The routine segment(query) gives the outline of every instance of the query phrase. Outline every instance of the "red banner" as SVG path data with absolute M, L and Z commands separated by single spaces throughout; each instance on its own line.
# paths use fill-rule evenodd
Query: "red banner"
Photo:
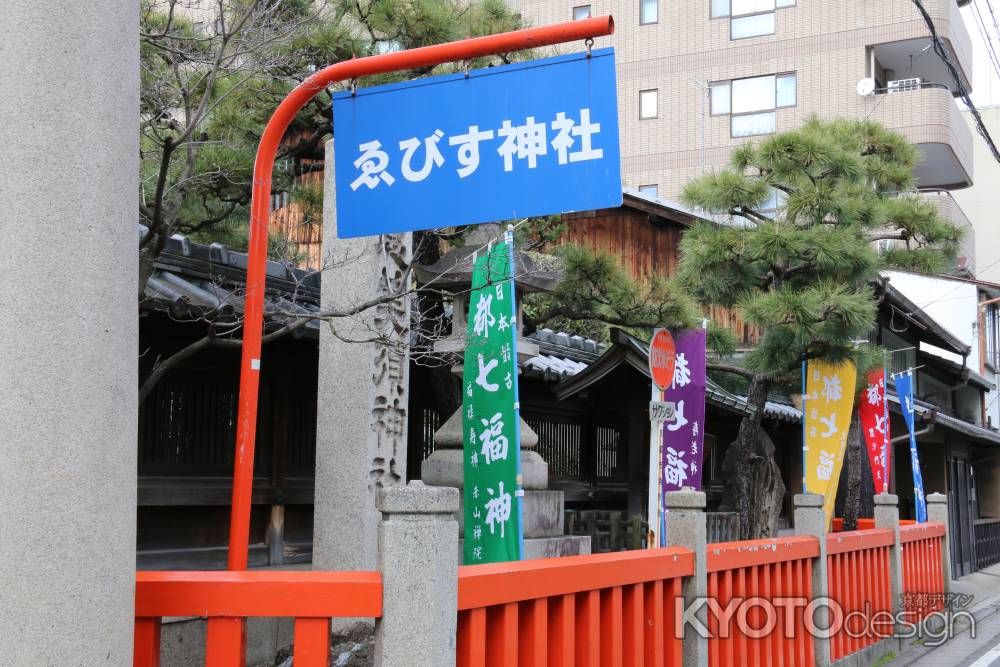
M 876 493 L 887 493 L 889 478 L 887 455 L 889 443 L 888 413 L 885 398 L 885 384 L 884 369 L 868 372 L 866 389 L 862 390 L 858 399 L 860 424 L 865 440 Z

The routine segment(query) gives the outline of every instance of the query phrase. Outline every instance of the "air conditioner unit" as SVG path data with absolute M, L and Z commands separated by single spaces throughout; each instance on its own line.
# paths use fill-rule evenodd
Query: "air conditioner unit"
M 893 93 L 906 92 L 920 89 L 922 81 L 920 78 L 910 78 L 898 80 L 890 81 L 889 80 L 887 88 L 889 94 Z

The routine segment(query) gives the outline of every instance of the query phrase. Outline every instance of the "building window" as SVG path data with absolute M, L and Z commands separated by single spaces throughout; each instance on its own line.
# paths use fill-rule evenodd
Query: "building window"
M 731 115 L 731 137 L 746 137 L 774 133 L 776 128 L 776 115 L 774 111 L 778 108 L 796 106 L 796 75 L 792 73 L 770 75 L 710 83 L 712 115 Z
M 639 191 L 640 193 L 653 196 L 657 196 L 657 192 L 658 188 L 656 184 L 650 184 L 648 185 L 639 185 Z
M 797 101 L 797 83 L 795 74 L 783 74 L 776 77 L 776 106 L 780 108 L 783 107 L 791 107 L 796 105 Z
M 658 113 L 657 104 L 657 89 L 645 90 L 639 92 L 640 119 L 649 119 L 656 118 Z
M 986 360 L 994 366 L 994 368 L 1000 369 L 1000 318 L 998 318 L 998 304 L 990 304 L 985 307 L 985 325 L 986 353 Z
M 640 23 L 641 25 L 658 23 L 658 0 L 640 0 Z
M 769 190 L 769 196 L 767 200 L 761 204 L 759 211 L 763 216 L 774 219 L 778 211 L 785 206 L 787 199 L 787 193 L 779 189 L 771 187 Z
M 775 15 L 772 11 L 767 13 L 741 17 L 734 17 L 731 21 L 731 33 L 730 38 L 734 40 L 775 34 Z
M 573 7 L 572 14 L 573 20 L 580 20 L 587 19 L 591 17 L 591 9 L 590 5 L 584 5 L 580 6 Z
M 730 82 L 721 82 L 710 84 L 711 98 L 711 115 L 725 115 L 730 113 L 731 109 L 731 89 Z
M 775 10 L 796 5 L 796 0 L 710 0 L 710 18 L 731 18 L 730 25 L 730 38 L 734 40 L 752 37 L 774 34 L 776 21 Z

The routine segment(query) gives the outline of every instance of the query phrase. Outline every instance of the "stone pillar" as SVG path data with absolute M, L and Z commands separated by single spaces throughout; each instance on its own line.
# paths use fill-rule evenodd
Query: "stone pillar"
M 890 557 L 889 570 L 892 611 L 894 615 L 902 610 L 903 581 L 902 566 L 902 545 L 900 541 L 898 501 L 897 496 L 892 494 L 876 494 L 874 498 L 875 507 L 874 518 L 876 528 L 886 528 L 892 530 L 894 535 L 894 542 L 890 549 Z
M 808 535 L 817 538 L 819 546 L 819 554 L 812 566 L 811 596 L 813 600 L 829 597 L 827 567 L 827 521 L 824 509 L 824 495 L 804 493 L 794 495 L 794 526 L 796 535 Z M 815 664 L 819 667 L 830 665 L 830 645 L 829 638 L 813 637 Z M 818 606 L 813 616 L 816 627 L 822 630 L 829 627 L 831 620 L 828 608 L 824 606 Z
M 456 660 L 458 545 L 458 526 L 453 517 L 458 508 L 459 493 L 455 488 L 425 486 L 418 480 L 403 487 L 387 487 L 379 492 L 378 507 L 383 516 L 378 529 L 378 565 L 383 581 L 383 616 L 376 621 L 375 667 L 453 666 Z
M 945 527 L 945 534 L 941 543 L 941 552 L 943 579 L 943 591 L 946 595 L 950 593 L 952 576 L 950 542 L 949 532 L 950 528 L 947 497 L 940 493 L 932 493 L 926 497 L 928 512 L 928 521 L 942 523 Z
M 376 563 L 378 517 L 375 498 L 380 489 L 405 483 L 408 394 L 408 360 L 404 345 L 409 335 L 409 301 L 405 299 L 374 307 L 355 317 L 339 318 L 320 330 L 313 563 L 317 570 L 372 570 Z M 322 309 L 348 308 L 378 296 L 401 291 L 411 257 L 411 235 L 405 234 L 343 240 L 337 238 L 335 199 L 333 141 L 327 143 L 325 165 Z M 346 341 L 371 339 L 376 332 L 398 344 L 393 346 Z
M 707 533 L 705 509 L 706 505 L 706 497 L 704 492 L 685 489 L 680 491 L 667 492 L 664 499 L 665 517 L 665 542 L 667 547 L 683 547 L 695 552 L 695 571 L 693 576 L 684 579 L 682 589 L 686 606 L 691 604 L 697 598 L 704 598 L 708 595 L 707 578 Z M 683 653 L 685 667 L 702 667 L 708 664 L 708 637 L 700 636 L 690 625 L 684 628 Z M 707 627 L 706 609 L 703 607 L 697 615 L 700 621 Z
M 0 167 L 0 238 L 4 239 L 0 269 L 0 463 L 0 654 L 9 665 L 131 665 L 132 659 L 136 533 L 138 207 L 139 104 L 138 5 L 134 0 L 110 0 L 98 3 L 0 2 L 0 25 L 5 26 L 0 53 L 0 122 L 5 130 Z

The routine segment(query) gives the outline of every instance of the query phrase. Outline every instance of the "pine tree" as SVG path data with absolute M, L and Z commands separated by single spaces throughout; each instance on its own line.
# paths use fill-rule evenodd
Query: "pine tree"
M 873 284 L 882 268 L 904 268 L 930 272 L 947 269 L 960 239 L 960 229 L 939 217 L 935 208 L 913 193 L 913 171 L 919 152 L 900 135 L 869 121 L 839 120 L 827 122 L 812 118 L 800 128 L 736 148 L 727 167 L 694 180 L 683 190 L 683 202 L 726 217 L 726 224 L 698 223 L 682 238 L 678 280 L 699 302 L 733 308 L 762 332 L 757 346 L 746 355 L 742 372 L 749 382 L 750 414 L 742 419 L 736 440 L 729 448 L 723 465 L 726 481 L 722 510 L 739 512 L 742 539 L 774 535 L 784 488 L 770 442 L 761 431 L 761 420 L 769 389 L 784 376 L 797 372 L 804 358 L 857 359 L 861 371 L 868 362 L 858 359 L 857 340 L 866 338 L 875 325 L 877 304 Z M 880 255 L 875 251 L 875 240 L 894 239 L 893 247 Z

